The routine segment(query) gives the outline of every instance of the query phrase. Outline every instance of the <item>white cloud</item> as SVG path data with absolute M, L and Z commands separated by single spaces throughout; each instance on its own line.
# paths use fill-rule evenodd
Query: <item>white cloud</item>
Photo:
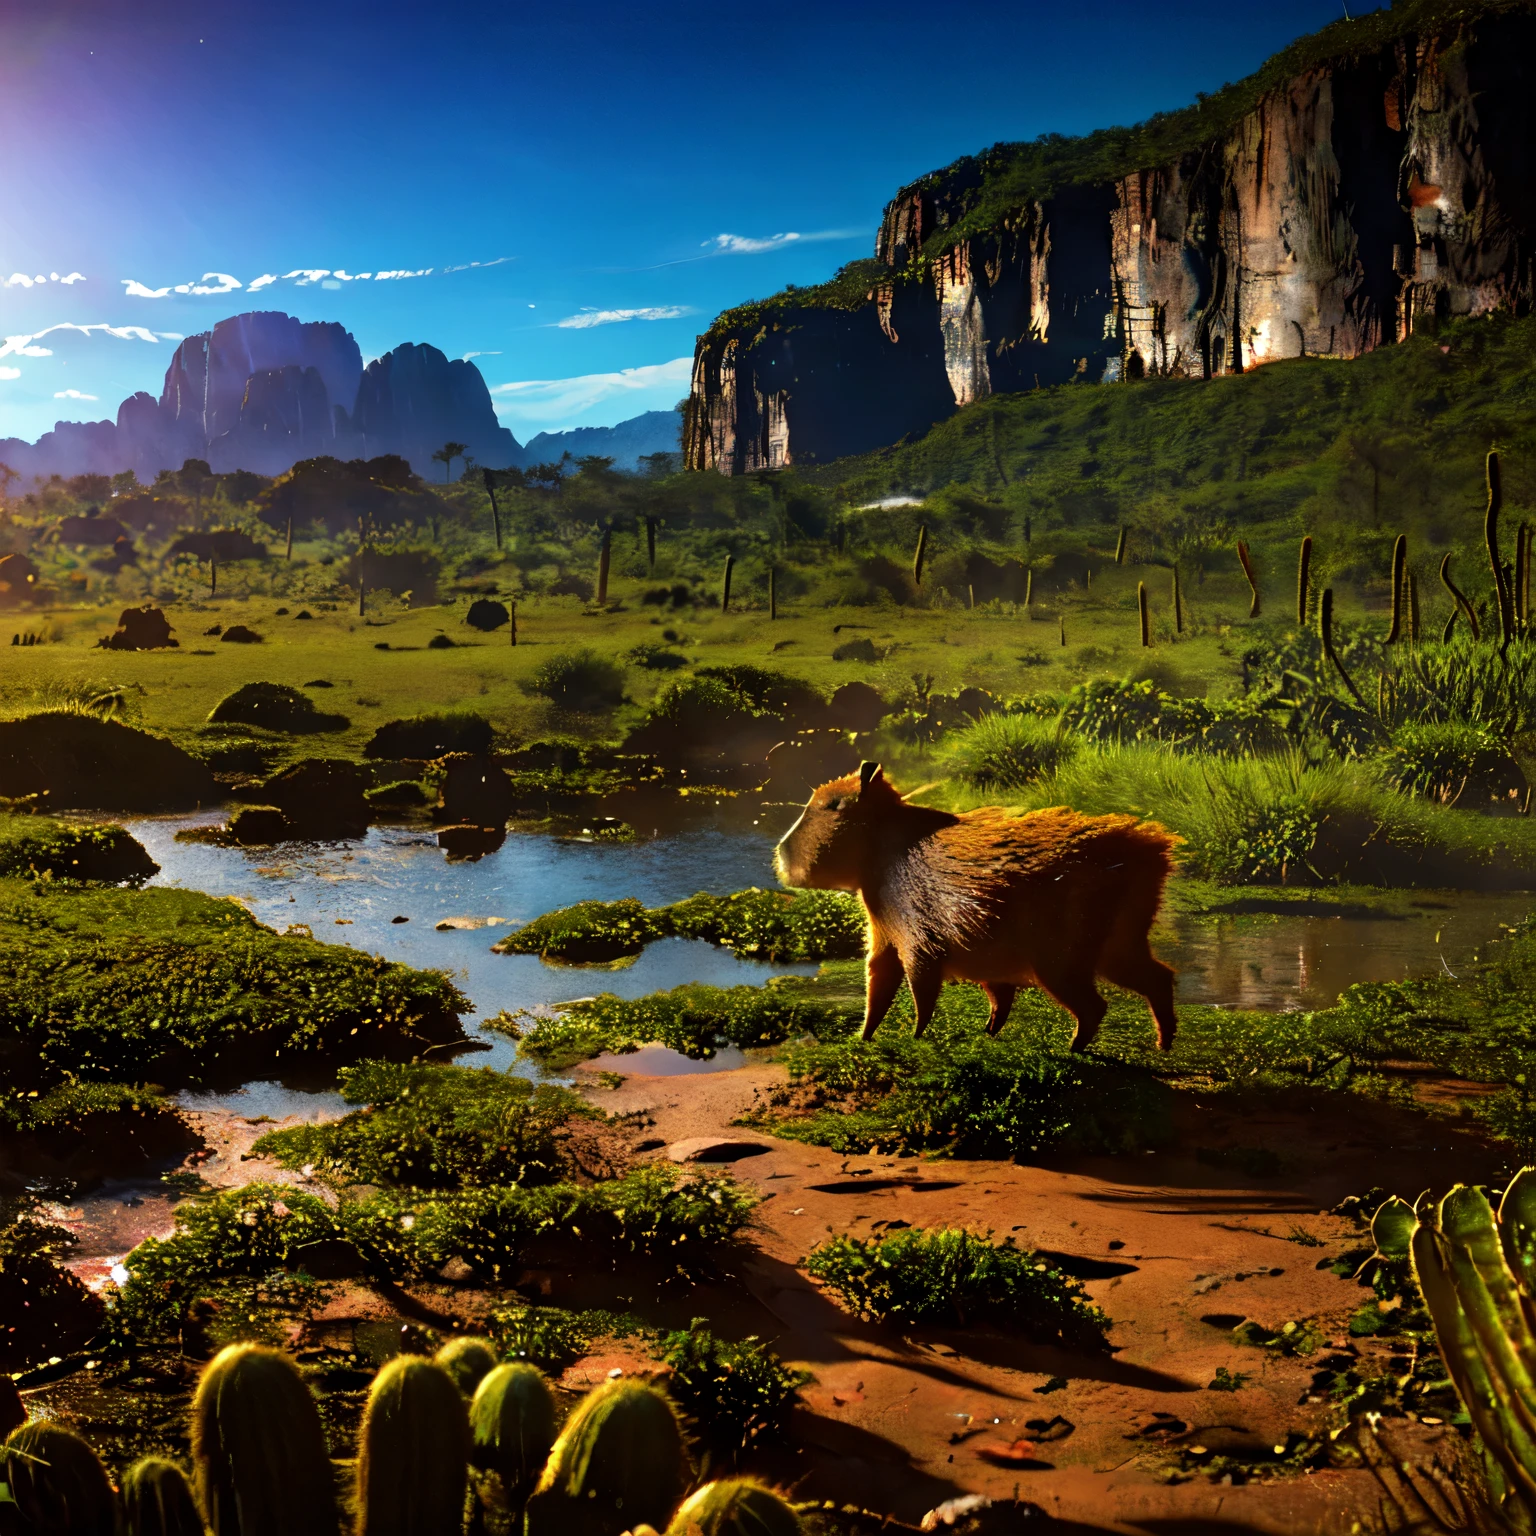
M 82 401 L 99 401 L 99 396 L 82 392 L 73 388 L 69 388 L 54 393 L 53 399 L 66 399 Z
M 790 231 L 767 237 L 750 237 L 727 233 L 722 233 L 701 244 L 712 255 L 729 254 L 756 254 L 781 249 L 789 245 L 853 238 L 866 232 L 859 230 L 840 229 L 805 233 Z
M 131 339 L 155 343 L 158 339 L 154 333 L 138 325 L 113 326 L 103 323 L 81 324 L 66 322 L 53 325 L 33 334 L 8 336 L 0 340 L 0 357 L 11 355 L 33 357 L 44 357 L 53 355 L 51 349 L 35 346 L 36 340 L 55 331 L 73 331 L 88 336 L 95 332 L 101 332 L 119 339 Z
M 554 323 L 557 328 L 587 328 L 636 320 L 654 321 L 678 318 L 693 313 L 692 308 L 685 306 L 664 306 L 646 308 L 599 310 L 588 308 Z
M 0 380 L 13 380 L 21 377 L 22 371 L 18 368 L 0 365 Z
M 497 411 L 542 427 L 566 423 L 608 402 L 627 400 L 628 409 L 610 411 L 616 421 L 646 409 L 669 408 L 691 380 L 692 358 L 683 357 L 664 363 L 563 379 L 509 382 L 491 387 L 490 393 L 497 398 Z M 649 393 L 656 397 L 651 400 L 630 398 Z
M 0 287 L 9 287 L 18 286 L 26 288 L 45 284 L 51 281 L 67 286 L 79 282 L 85 281 L 84 275 L 74 270 L 63 278 L 55 271 L 46 275 L 40 274 L 33 276 L 17 272 L 0 282 Z
M 278 281 L 276 274 L 266 273 L 251 282 L 248 286 L 248 292 L 256 292 Z
M 280 282 L 292 282 L 297 286 L 319 285 L 333 291 L 345 283 L 391 281 L 462 272 L 495 267 L 515 259 L 505 256 L 490 260 L 416 269 L 385 269 L 352 273 L 342 269 L 298 268 L 281 275 L 265 271 L 247 285 L 228 273 L 204 273 L 201 281 L 151 287 L 135 279 L 121 279 L 127 297 L 159 299 L 173 294 L 195 296 L 224 295 L 245 288 L 245 292 L 254 293 Z M 17 273 L 2 286 L 20 285 L 29 287 L 46 280 Z M 66 283 L 84 280 L 80 273 L 72 273 L 69 277 L 56 280 Z
M 126 291 L 126 296 L 148 298 L 164 298 L 173 290 L 168 286 L 157 289 L 151 289 L 136 280 L 122 280 Z

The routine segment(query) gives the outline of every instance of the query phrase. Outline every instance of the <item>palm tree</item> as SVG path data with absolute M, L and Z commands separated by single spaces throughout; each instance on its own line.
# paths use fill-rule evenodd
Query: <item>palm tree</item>
M 434 462 L 443 462 L 445 471 L 445 484 L 449 482 L 450 468 L 453 460 L 466 454 L 468 445 L 451 441 L 444 444 L 442 448 L 432 453 L 431 457 Z

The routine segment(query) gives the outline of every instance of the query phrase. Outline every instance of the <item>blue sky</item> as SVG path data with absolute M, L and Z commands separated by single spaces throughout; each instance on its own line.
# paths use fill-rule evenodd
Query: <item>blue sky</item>
M 345 323 L 369 359 L 404 341 L 431 342 L 453 357 L 473 355 L 516 434 L 617 421 L 683 396 L 694 339 L 721 308 L 795 284 L 812 284 L 870 249 L 882 205 L 901 183 L 992 142 L 1137 120 L 1249 72 L 1280 45 L 1339 16 L 1338 0 L 1298 0 L 1287 7 L 1215 0 L 950 3 L 600 4 L 202 0 L 9 0 L 0 15 L 0 436 L 35 437 L 58 421 L 103 419 L 136 388 L 156 393 L 177 339 L 248 308 Z

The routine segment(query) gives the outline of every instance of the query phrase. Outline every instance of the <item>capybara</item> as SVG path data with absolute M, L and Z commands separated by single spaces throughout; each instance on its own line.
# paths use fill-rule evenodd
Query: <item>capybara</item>
M 878 764 L 865 762 L 859 772 L 820 786 L 776 850 L 777 873 L 789 886 L 858 891 L 868 918 L 867 996 L 863 1038 L 871 1037 L 907 978 L 920 1036 L 934 1013 L 942 983 L 951 979 L 979 982 L 990 1001 L 989 1033 L 1002 1029 L 1020 986 L 1037 985 L 1071 1012 L 1078 1023 L 1071 1046 L 1080 1052 L 1095 1038 L 1107 1007 L 1095 984 L 1096 976 L 1146 997 L 1156 1022 L 1160 1049 L 1171 1048 L 1177 1025 L 1173 1004 L 1173 971 L 1150 952 L 1148 938 L 1171 866 L 1172 836 L 1158 825 L 1127 815 L 1088 816 L 1060 807 L 1014 816 L 992 807 L 957 815 L 911 804 L 886 780 Z

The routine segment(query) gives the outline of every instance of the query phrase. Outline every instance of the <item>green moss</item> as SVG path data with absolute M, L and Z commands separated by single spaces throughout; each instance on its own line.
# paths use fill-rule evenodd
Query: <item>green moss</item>
M 57 879 L 140 885 L 157 872 L 159 867 L 136 840 L 121 826 L 72 823 L 41 816 L 0 815 L 0 876 L 21 877 L 47 876 Z

